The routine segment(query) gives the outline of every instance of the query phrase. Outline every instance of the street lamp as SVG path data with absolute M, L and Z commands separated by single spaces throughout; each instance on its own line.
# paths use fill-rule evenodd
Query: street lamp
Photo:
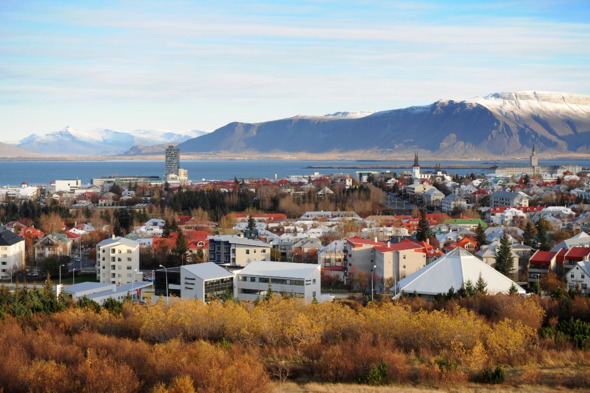
M 137 273 L 138 270 L 136 268 L 133 273 L 131 285 L 131 300 L 133 303 L 134 295 L 134 283 Z
M 62 282 L 61 279 L 61 272 L 62 268 L 64 265 L 62 264 L 60 265 L 59 266 L 59 284 L 60 286 Z
M 375 265 L 373 265 L 373 267 L 371 270 L 371 301 L 375 300 L 374 299 L 374 272 L 377 266 Z
M 169 296 L 168 281 L 167 268 L 160 264 L 159 267 L 163 268 L 165 270 L 166 286 L 166 292 L 167 304 L 169 304 Z

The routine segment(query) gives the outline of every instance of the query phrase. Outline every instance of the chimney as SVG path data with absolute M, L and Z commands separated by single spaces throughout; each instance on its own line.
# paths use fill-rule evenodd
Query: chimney
M 374 239 L 375 242 L 378 242 L 378 238 L 376 236 Z
M 391 243 L 389 240 L 387 243 L 387 248 L 390 248 L 391 244 Z

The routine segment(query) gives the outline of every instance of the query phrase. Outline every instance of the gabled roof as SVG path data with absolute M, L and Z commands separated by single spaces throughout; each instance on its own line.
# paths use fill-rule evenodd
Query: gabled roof
M 513 284 L 520 294 L 525 294 L 524 289 L 514 282 L 464 249 L 458 248 L 449 253 L 403 279 L 399 281 L 398 285 L 399 291 L 403 291 L 410 294 L 415 293 L 423 295 L 429 295 L 446 294 L 452 286 L 457 291 L 468 279 L 475 285 L 480 275 L 487 284 L 486 289 L 489 294 L 503 293 L 507 293 Z
M 575 246 L 579 246 L 590 245 L 590 236 L 584 232 L 580 232 L 580 233 L 574 236 L 559 243 L 553 247 L 552 251 L 557 251 L 560 249 L 564 248 L 568 249 Z

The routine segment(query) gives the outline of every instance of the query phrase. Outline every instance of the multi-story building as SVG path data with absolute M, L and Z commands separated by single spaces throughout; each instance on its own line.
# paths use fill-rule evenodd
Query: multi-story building
M 25 264 L 25 243 L 24 238 L 21 237 L 8 230 L 0 230 L 0 279 L 7 279 L 11 277 L 13 273 L 20 269 L 24 268 Z
M 166 177 L 172 175 L 177 176 L 179 175 L 180 161 L 180 154 L 179 149 L 175 148 L 175 147 L 171 145 L 167 147 L 165 154 L 165 173 Z
M 232 298 L 234 295 L 234 274 L 214 263 L 209 262 L 206 263 L 186 265 L 180 267 L 181 293 L 181 298 L 198 299 L 206 302 L 229 294 Z
M 231 235 L 209 236 L 209 262 L 213 262 L 217 264 L 232 266 L 245 266 L 253 260 L 264 261 L 270 261 L 270 257 L 271 245 L 264 242 Z
M 118 237 L 104 240 L 97 244 L 96 251 L 96 256 L 97 280 L 104 283 L 110 283 L 118 285 L 127 284 L 136 281 L 138 276 L 140 256 L 139 251 L 139 243 L 129 239 Z
M 265 297 L 271 292 L 280 294 L 284 296 L 304 299 L 306 303 L 310 303 L 315 299 L 320 299 L 321 295 L 321 265 L 315 264 L 306 264 L 302 263 L 253 261 L 243 269 L 236 273 L 235 290 L 235 297 L 241 300 L 252 301 Z

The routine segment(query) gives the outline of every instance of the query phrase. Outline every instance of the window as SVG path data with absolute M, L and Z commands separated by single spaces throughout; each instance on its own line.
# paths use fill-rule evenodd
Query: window
M 114 262 L 115 262 L 116 258 L 115 257 L 111 257 L 111 261 Z
M 266 249 L 262 249 L 261 252 L 262 253 L 266 253 Z
M 250 251 L 248 248 L 246 251 L 247 256 L 249 253 L 250 255 Z
M 256 277 L 250 277 L 250 282 L 256 282 Z
M 585 279 L 585 275 L 583 274 L 581 274 L 581 279 Z
M 571 276 L 572 280 L 574 278 L 574 274 L 571 274 L 570 278 Z
M 316 279 L 314 279 L 312 280 L 313 284 L 316 284 Z M 315 295 L 314 294 L 314 296 L 315 296 Z
M 126 269 L 128 270 L 132 270 L 132 267 L 131 266 L 127 266 Z
M 129 257 L 128 256 L 127 261 L 131 262 L 133 260 L 131 259 L 133 258 Z

